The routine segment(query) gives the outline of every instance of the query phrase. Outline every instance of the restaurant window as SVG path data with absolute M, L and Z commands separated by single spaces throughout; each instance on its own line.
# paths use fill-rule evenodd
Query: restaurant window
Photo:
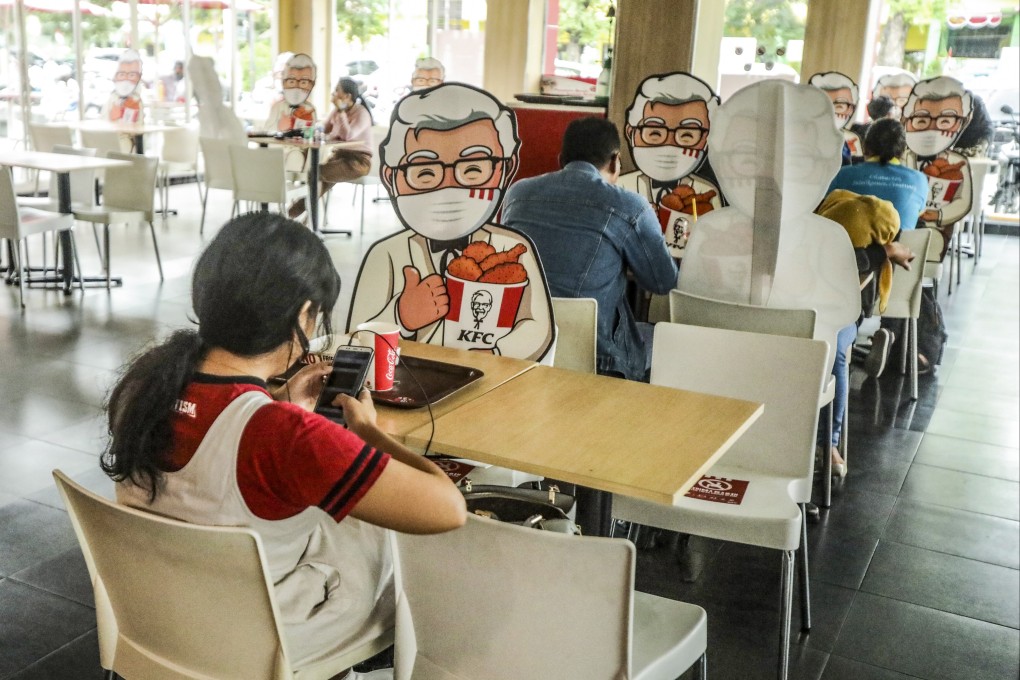
M 603 69 L 610 64 L 616 4 L 614 0 L 547 0 L 546 39 L 543 64 L 543 73 L 584 80 L 594 84 Z
M 720 50 L 719 81 L 717 90 L 724 101 L 737 90 L 754 82 L 766 79 L 778 78 L 799 83 L 808 3 L 804 1 L 776 0 L 726 0 L 724 29 Z

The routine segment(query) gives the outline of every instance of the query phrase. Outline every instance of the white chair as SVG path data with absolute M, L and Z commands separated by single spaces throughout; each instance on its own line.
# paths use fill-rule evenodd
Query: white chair
M 826 370 L 827 346 L 823 341 L 666 323 L 655 326 L 651 379 L 654 384 L 758 402 L 765 404 L 764 413 L 706 474 L 722 480 L 740 480 L 748 483 L 739 505 L 683 497 L 673 507 L 616 495 L 613 504 L 614 518 L 675 531 L 774 549 L 782 552 L 778 677 L 786 679 L 788 668 L 794 562 L 794 552 L 800 548 L 802 628 L 810 627 L 804 506 L 811 494 L 819 395 Z
M 920 312 L 922 282 L 925 270 L 923 266 L 913 267 L 909 270 L 899 267 L 894 267 L 892 284 L 883 318 L 905 320 L 904 328 L 905 336 L 902 340 L 901 373 L 906 373 L 909 365 L 909 372 L 911 388 L 911 401 L 918 399 L 917 332 L 917 322 Z M 928 253 L 933 230 L 926 228 L 919 228 L 901 232 L 899 241 L 915 253 Z
M 0 166 L 0 239 L 8 239 L 13 246 L 10 250 L 14 260 L 12 269 L 17 273 L 20 307 L 24 309 L 24 287 L 28 269 L 24 255 L 26 251 L 24 244 L 28 236 L 66 230 L 71 231 L 72 257 L 74 263 L 77 263 L 77 250 L 73 233 L 73 219 L 71 215 L 18 206 L 11 169 L 6 166 Z
M 104 157 L 112 153 L 130 153 L 133 148 L 133 141 L 131 136 L 119 132 L 82 129 L 79 132 L 82 147 L 95 149 L 98 156 Z
M 360 192 L 361 200 L 361 212 L 360 233 L 364 233 L 365 208 L 367 188 L 371 186 L 380 187 L 382 182 L 379 176 L 380 170 L 380 154 L 378 148 L 373 148 L 370 171 L 364 176 L 351 181 L 355 188 L 355 197 Z M 390 128 L 384 125 L 374 125 L 372 129 L 372 137 L 374 145 L 385 138 Z
M 109 226 L 113 223 L 130 223 L 140 221 L 148 221 L 161 282 L 164 278 L 154 225 L 154 203 L 158 158 L 134 154 L 111 152 L 106 155 L 112 159 L 130 161 L 131 167 L 115 167 L 106 169 L 106 179 L 104 185 L 104 200 L 101 206 L 73 211 L 74 219 L 104 225 L 104 242 L 102 250 L 108 289 L 111 282 L 111 255 Z
M 944 238 L 941 232 L 935 229 L 927 229 L 930 233 L 929 243 L 924 262 L 922 278 L 925 282 L 932 286 L 934 296 L 938 298 L 938 287 L 943 274 L 943 265 L 940 259 L 944 245 Z
M 72 146 L 74 142 L 73 131 L 67 125 L 30 123 L 28 126 L 32 149 L 41 152 L 53 152 L 55 146 Z M 38 194 L 39 173 L 36 173 L 36 189 L 33 193 Z
M 203 196 L 201 186 L 198 182 L 198 162 L 199 140 L 197 124 L 185 127 L 177 127 L 163 132 L 163 141 L 159 156 L 158 183 L 161 189 L 161 204 L 164 217 L 166 217 L 169 194 L 170 178 L 172 174 L 190 176 L 195 176 L 200 200 Z
M 675 323 L 802 338 L 814 338 L 816 318 L 816 312 L 812 310 L 764 307 L 714 300 L 673 289 L 670 293 L 670 320 Z M 831 441 L 832 407 L 835 396 L 835 377 L 830 375 L 819 398 L 819 408 L 827 407 L 827 441 Z M 831 456 L 825 456 L 822 507 L 831 506 Z M 845 462 L 848 455 L 848 409 L 844 409 L 839 448 Z
M 597 300 L 590 298 L 563 298 L 553 297 L 552 301 L 557 330 L 557 343 L 554 363 L 555 367 L 590 373 L 596 373 L 597 333 Z
M 287 180 L 286 160 L 283 148 L 252 148 L 233 144 L 228 146 L 234 184 L 234 209 L 237 210 L 240 201 L 246 201 L 262 204 L 278 203 L 281 214 L 287 214 L 287 207 L 291 201 L 307 195 L 306 185 L 292 183 Z
M 70 192 L 72 209 L 88 209 L 94 207 L 95 170 L 77 170 L 69 173 Z M 18 197 L 18 206 L 54 212 L 60 212 L 58 196 L 58 189 L 57 176 L 51 173 L 48 190 L 46 197 Z M 95 149 L 81 149 L 70 146 L 60 145 L 54 145 L 50 152 L 89 157 L 95 156 Z M 93 225 L 93 234 L 96 241 L 97 250 L 102 254 L 99 244 L 98 236 Z M 44 239 L 43 246 L 43 258 L 45 266 L 46 254 L 46 243 Z M 55 256 L 57 250 L 54 246 Z
M 203 137 L 199 141 L 203 159 L 205 191 L 202 198 L 202 215 L 200 225 L 200 234 L 204 233 L 204 223 L 206 215 L 209 190 L 214 189 L 229 190 L 233 196 L 235 189 L 232 168 L 229 151 L 230 141 L 215 138 Z M 236 202 L 233 207 L 236 211 Z M 231 218 L 234 212 L 232 209 Z
M 323 662 L 294 670 L 290 664 L 274 592 L 260 535 L 245 527 L 216 527 L 191 524 L 117 504 L 88 492 L 57 469 L 52 471 L 79 542 L 94 589 L 101 665 L 111 677 L 192 680 L 199 678 L 245 678 L 325 680 L 387 648 L 393 641 L 390 634 Z
M 397 598 L 395 680 L 483 679 L 488 680 L 575 678 L 590 680 L 673 680 L 697 663 L 705 679 L 706 615 L 701 607 L 633 591 L 635 550 L 629 542 L 615 539 L 573 536 L 526 528 L 469 515 L 465 527 L 436 536 L 414 536 L 392 532 Z

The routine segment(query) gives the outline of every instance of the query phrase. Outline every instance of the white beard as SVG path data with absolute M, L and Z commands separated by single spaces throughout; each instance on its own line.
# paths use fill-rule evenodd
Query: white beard
M 462 237 L 473 232 L 486 223 L 495 213 L 500 203 L 502 189 L 472 189 L 451 187 L 426 193 L 398 196 L 396 200 L 396 209 L 403 222 L 417 233 L 434 240 L 450 240 Z
M 632 147 L 632 154 L 636 165 L 645 175 L 656 181 L 663 182 L 675 181 L 690 174 L 701 160 L 705 151 L 696 149 L 688 149 L 672 146 L 660 147 Z
M 949 148 L 956 141 L 957 132 L 945 132 L 937 130 L 918 131 L 906 132 L 906 143 L 908 148 L 920 157 L 934 156 Z
M 299 88 L 285 88 L 283 92 L 284 99 L 288 105 L 294 107 L 298 106 L 307 100 L 309 93 Z
M 117 95 L 122 98 L 125 98 L 132 94 L 138 85 L 134 82 L 121 80 L 123 81 L 116 81 L 114 85 L 114 90 Z

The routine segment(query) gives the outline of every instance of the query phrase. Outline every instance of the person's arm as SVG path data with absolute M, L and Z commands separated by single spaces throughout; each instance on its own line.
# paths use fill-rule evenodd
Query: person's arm
M 358 399 L 345 395 L 340 395 L 334 403 L 343 409 L 348 428 L 371 446 L 390 455 L 391 459 L 375 482 L 350 512 L 352 516 L 375 525 L 411 534 L 427 534 L 447 531 L 463 526 L 467 510 L 463 496 L 453 483 L 438 466 L 399 443 L 377 426 L 375 409 L 369 391 L 363 390 Z
M 643 201 L 634 226 L 627 225 L 628 231 L 623 247 L 626 264 L 633 274 L 638 284 L 644 289 L 655 294 L 666 294 L 677 285 L 678 268 L 675 261 L 667 250 L 659 222 L 650 206 Z

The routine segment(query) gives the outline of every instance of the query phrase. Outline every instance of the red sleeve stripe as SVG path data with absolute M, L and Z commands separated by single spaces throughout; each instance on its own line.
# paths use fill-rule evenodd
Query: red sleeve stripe
M 339 511 L 344 510 L 346 506 L 372 475 L 379 464 L 383 453 L 366 444 L 338 482 L 333 486 L 318 506 L 332 516 L 337 515 Z

